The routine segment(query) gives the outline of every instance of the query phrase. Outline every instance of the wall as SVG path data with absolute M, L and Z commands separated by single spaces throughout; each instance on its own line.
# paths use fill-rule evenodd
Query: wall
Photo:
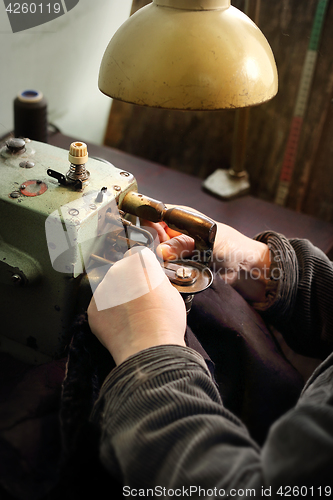
M 251 178 L 251 194 L 256 197 L 275 202 L 278 185 L 304 62 L 307 51 L 318 0 L 281 0 L 277 1 L 261 0 L 259 26 L 269 41 L 276 59 L 279 75 L 279 91 L 277 96 L 269 102 L 250 109 L 245 166 Z M 236 110 L 191 112 L 173 111 L 140 107 L 114 101 L 104 143 L 125 151 L 191 174 L 204 179 L 218 168 L 230 168 Z M 329 1 L 311 90 L 302 128 L 293 176 L 285 206 L 317 217 L 333 223 L 333 143 L 331 139 L 333 128 L 333 61 L 332 54 L 333 32 L 333 3 Z M 245 0 L 232 0 L 232 5 L 244 10 Z M 140 7 L 151 0 L 133 0 L 133 7 Z M 239 142 L 239 147 L 245 146 Z
M 59 18 L 37 27 L 17 33 L 12 33 L 3 1 L 0 2 L 0 89 L 0 137 L 13 129 L 13 101 L 19 91 L 29 88 L 40 90 L 48 101 L 48 120 L 58 126 L 63 133 L 73 136 L 80 140 L 92 141 L 99 144 L 103 142 L 103 137 L 110 108 L 111 100 L 99 91 L 97 83 L 100 62 L 106 47 L 113 34 L 130 14 L 132 0 L 81 0 L 74 8 Z

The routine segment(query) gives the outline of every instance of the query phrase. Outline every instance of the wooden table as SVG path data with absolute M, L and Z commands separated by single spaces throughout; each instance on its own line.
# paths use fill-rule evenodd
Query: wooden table
M 203 190 L 201 179 L 128 154 L 112 148 L 88 143 L 89 155 L 105 159 L 111 162 L 118 168 L 131 172 L 137 180 L 139 192 L 164 202 L 192 207 L 200 211 L 215 220 L 230 225 L 250 237 L 266 230 L 273 230 L 281 233 L 290 238 L 307 238 L 331 257 L 333 253 L 333 225 L 304 214 L 299 213 L 250 196 L 244 196 L 233 200 L 223 201 Z M 56 133 L 49 137 L 49 143 L 68 150 L 70 143 L 79 139 Z

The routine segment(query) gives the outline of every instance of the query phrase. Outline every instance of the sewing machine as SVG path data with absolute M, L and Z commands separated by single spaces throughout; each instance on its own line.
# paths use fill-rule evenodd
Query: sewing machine
M 207 217 L 179 208 L 168 208 L 161 202 L 137 193 L 137 182 L 131 173 L 117 168 L 109 162 L 89 156 L 86 145 L 78 141 L 71 143 L 68 151 L 44 143 L 18 138 L 9 138 L 0 149 L 0 165 L 2 177 L 0 192 L 1 219 L 0 230 L 0 258 L 1 324 L 0 349 L 24 361 L 39 364 L 61 354 L 68 339 L 68 331 L 75 316 L 86 308 L 95 289 L 109 268 L 131 247 L 143 245 L 153 249 L 156 243 L 151 233 L 139 225 L 140 218 L 156 222 L 164 220 L 172 228 L 193 237 L 196 245 L 197 261 L 161 263 L 166 275 L 183 296 L 189 310 L 194 294 L 208 287 L 212 281 L 212 275 L 208 268 L 216 231 L 216 224 Z

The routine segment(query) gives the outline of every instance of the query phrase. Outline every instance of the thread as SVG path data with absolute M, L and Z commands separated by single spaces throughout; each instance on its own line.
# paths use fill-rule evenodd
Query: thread
M 15 137 L 29 138 L 29 139 L 47 143 L 48 142 L 47 125 L 47 102 L 40 91 L 33 90 L 25 90 L 18 95 L 14 101 L 14 131 Z

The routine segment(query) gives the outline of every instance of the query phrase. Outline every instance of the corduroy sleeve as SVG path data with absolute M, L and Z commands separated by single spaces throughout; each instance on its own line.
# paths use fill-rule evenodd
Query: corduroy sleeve
M 261 483 L 259 448 L 251 438 L 242 423 L 231 413 L 224 408 L 217 389 L 202 357 L 191 349 L 173 345 L 152 347 L 130 358 L 113 370 L 104 384 L 94 412 L 94 417 L 99 416 L 102 428 L 101 459 L 108 470 L 123 478 L 123 483 L 133 488 L 154 487 L 159 486 L 167 488 L 186 488 L 203 486 L 207 488 L 229 488 L 233 485 L 253 485 Z
M 272 264 L 271 269 L 271 279 L 267 286 L 266 303 L 254 305 L 262 314 L 267 322 L 271 323 L 281 332 L 289 346 L 297 352 L 306 356 L 324 359 L 332 352 L 333 344 L 333 309 L 332 305 L 333 285 L 333 265 L 322 251 L 315 247 L 307 240 L 294 239 L 288 240 L 282 235 L 272 232 L 266 232 L 256 236 L 257 240 L 267 243 L 271 251 Z
M 333 431 L 331 423 L 333 418 L 332 393 L 333 368 L 331 359 L 317 377 L 319 384 L 315 392 L 321 392 L 320 403 L 312 404 L 311 395 L 275 423 L 262 450 L 253 441 L 240 421 L 224 408 L 217 390 L 203 359 L 193 350 L 176 346 L 157 346 L 136 354 L 114 369 L 106 380 L 95 408 L 94 419 L 100 422 L 102 431 L 100 451 L 101 460 L 108 471 L 122 482 L 124 496 L 129 496 L 215 498 L 271 497 L 276 500 L 288 493 L 288 487 L 301 487 L 316 497 L 314 488 L 330 486 L 331 482 L 331 459 L 333 451 Z

